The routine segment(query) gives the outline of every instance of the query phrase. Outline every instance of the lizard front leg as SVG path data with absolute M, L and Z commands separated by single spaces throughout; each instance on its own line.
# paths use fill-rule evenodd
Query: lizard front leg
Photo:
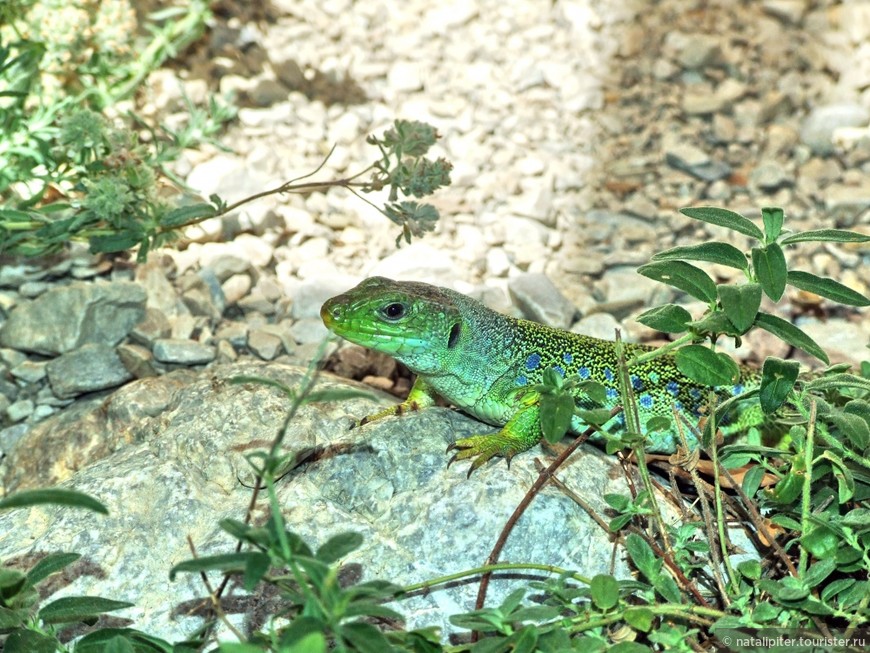
M 431 406 L 435 404 L 438 395 L 432 389 L 421 376 L 417 376 L 407 398 L 399 404 L 391 406 L 370 415 L 368 415 L 356 421 L 352 424 L 351 429 L 356 428 L 377 420 L 394 415 L 399 416 L 407 412 L 414 411 L 418 411 Z
M 513 456 L 531 448 L 542 439 L 540 419 L 539 396 L 532 392 L 523 397 L 520 408 L 497 433 L 471 436 L 457 440 L 448 447 L 448 451 L 457 450 L 448 463 L 448 466 L 458 460 L 474 459 L 468 472 L 468 476 L 490 459 L 496 456 L 504 457 L 509 465 Z

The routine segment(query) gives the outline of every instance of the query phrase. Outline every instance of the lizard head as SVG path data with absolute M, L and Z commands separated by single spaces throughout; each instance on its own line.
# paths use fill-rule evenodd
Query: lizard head
M 371 277 L 345 293 L 332 298 L 325 302 L 319 314 L 328 329 L 351 342 L 389 355 L 402 362 L 416 373 L 435 373 L 444 369 L 446 358 L 453 354 L 462 334 L 463 319 L 455 300 L 457 293 L 424 283 L 395 281 L 381 277 Z

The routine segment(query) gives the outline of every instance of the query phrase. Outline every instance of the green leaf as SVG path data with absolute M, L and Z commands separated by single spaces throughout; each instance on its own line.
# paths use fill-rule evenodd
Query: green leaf
M 569 393 L 560 392 L 549 394 L 541 395 L 540 402 L 540 423 L 544 437 L 551 443 L 558 442 L 567 432 L 570 426 L 575 406 L 573 397 Z
M 282 653 L 325 653 L 327 649 L 327 645 L 325 637 L 323 633 L 318 631 L 309 633 L 291 645 L 285 646 L 280 649 Z M 261 653 L 262 649 L 256 646 L 256 652 Z M 224 646 L 222 643 L 220 651 L 224 653 Z M 229 650 L 225 653 L 235 653 Z
M 172 581 L 179 572 L 192 573 L 197 573 L 205 571 L 235 571 L 240 572 L 245 570 L 248 564 L 248 559 L 254 552 L 241 552 L 200 557 L 199 558 L 186 560 L 173 566 L 170 570 L 168 578 Z
M 856 530 L 870 530 L 870 509 L 866 508 L 856 508 L 851 510 L 843 516 L 842 524 Z
M 706 314 L 700 319 L 691 323 L 690 327 L 698 333 L 723 334 L 735 337 L 742 335 L 742 332 L 738 330 L 723 311 L 715 310 Z
M 837 566 L 837 562 L 834 558 L 830 557 L 829 558 L 821 559 L 810 566 L 803 578 L 805 584 L 810 587 L 818 587 L 827 579 L 830 574 L 834 572 Z
M 863 234 L 846 230 L 830 229 L 819 229 L 793 234 L 782 239 L 780 242 L 784 245 L 810 241 L 817 242 L 830 242 L 853 243 L 870 242 L 870 235 Z
M 727 243 L 713 241 L 691 246 L 675 247 L 653 255 L 652 260 L 656 261 L 669 260 L 692 260 L 710 262 L 742 270 L 749 271 L 749 265 L 745 254 L 735 247 Z
M 686 331 L 687 325 L 692 319 L 691 314 L 684 308 L 675 304 L 667 304 L 645 311 L 635 319 L 642 324 L 658 331 L 666 333 L 677 333 Z
M 134 231 L 125 231 L 113 234 L 93 236 L 89 238 L 89 247 L 91 253 L 109 253 L 125 251 L 141 243 L 144 237 L 144 233 L 138 229 Z
M 663 416 L 652 416 L 647 422 L 645 426 L 645 431 L 647 434 L 658 431 L 670 431 L 673 425 L 672 421 L 669 417 Z
M 0 500 L 0 510 L 49 504 L 54 505 L 60 505 L 81 508 L 108 515 L 108 509 L 100 502 L 89 495 L 77 491 L 55 488 L 28 490 L 17 492 Z
M 824 559 L 835 555 L 839 542 L 839 539 L 835 531 L 826 526 L 818 526 L 800 538 L 801 543 L 812 555 L 819 559 Z
M 641 632 L 649 632 L 655 617 L 653 611 L 647 608 L 641 607 L 631 607 L 626 610 L 624 614 L 625 621 L 633 628 Z
M 766 414 L 772 414 L 782 405 L 793 389 L 799 373 L 799 363 L 792 361 L 787 361 L 773 357 L 768 357 L 763 365 L 759 396 L 762 409 Z
M 630 504 L 630 500 L 626 495 L 612 493 L 604 494 L 604 500 L 610 507 L 619 512 L 623 512 L 627 510 Z
M 744 492 L 749 498 L 753 498 L 758 490 L 765 473 L 765 469 L 760 465 L 755 465 L 746 471 L 742 484 L 742 488 Z
M 727 355 L 719 352 L 715 352 L 703 345 L 689 345 L 676 350 L 675 361 L 678 368 L 683 374 L 703 385 L 710 386 L 723 386 L 732 384 L 739 378 L 739 369 L 736 363 Z
M 25 610 L 18 611 L 0 606 L 0 634 L 7 633 L 20 626 L 24 623 L 24 619 L 28 617 L 28 612 Z
M 716 286 L 714 282 L 703 270 L 683 261 L 659 261 L 642 266 L 637 270 L 641 275 L 677 288 L 696 298 L 711 304 L 716 298 Z
M 56 638 L 46 636 L 31 630 L 18 629 L 9 634 L 4 644 L 4 653 L 56 653 L 59 647 L 59 644 Z
M 355 651 L 362 653 L 386 653 L 393 650 L 383 633 L 371 624 L 358 621 L 346 624 L 341 627 L 341 635 L 353 645 Z
M 830 362 L 828 357 L 818 344 L 797 327 L 785 320 L 776 316 L 762 312 L 756 316 L 756 325 L 772 334 L 788 344 L 797 348 L 817 358 L 827 364 Z
M 619 601 L 619 584 L 613 576 L 602 574 L 598 574 L 591 579 L 590 586 L 590 594 L 592 602 L 601 610 L 608 610 L 616 606 Z
M 787 279 L 787 266 L 784 254 L 780 246 L 776 243 L 772 243 L 763 248 L 752 248 L 752 260 L 756 278 L 767 296 L 774 301 L 778 301 L 783 295 Z
M 761 209 L 765 233 L 766 241 L 768 244 L 774 241 L 781 235 L 784 218 L 784 213 L 783 209 L 776 207 L 765 207 Z
M 760 241 L 764 241 L 764 234 L 755 224 L 740 214 L 725 209 L 714 207 L 690 207 L 681 209 L 679 211 L 688 217 L 708 223 L 724 227 L 751 237 Z
M 662 562 L 654 553 L 652 549 L 646 541 L 640 536 L 635 533 L 631 533 L 627 535 L 625 542 L 625 547 L 635 567 L 651 582 L 658 577 Z
M 81 558 L 81 555 L 77 553 L 50 553 L 44 557 L 29 570 L 26 575 L 26 586 L 30 587 L 34 586 L 49 576 L 63 569 L 70 564 Z
M 851 414 L 847 412 L 834 410 L 823 418 L 835 425 L 844 437 L 856 446 L 859 451 L 863 451 L 870 443 L 870 426 L 859 416 Z
M 77 641 L 75 647 L 75 653 L 105 653 L 105 643 L 117 637 L 127 640 L 132 643 L 136 653 L 184 653 L 195 650 L 179 645 L 174 647 L 164 640 L 130 628 L 102 628 L 86 635 Z
M 326 564 L 331 564 L 340 560 L 361 546 L 363 542 L 363 536 L 356 532 L 344 532 L 336 535 L 332 537 L 317 550 L 315 557 Z
M 40 619 L 46 623 L 66 623 L 83 621 L 98 617 L 106 612 L 132 607 L 134 604 L 100 597 L 72 596 L 55 600 L 42 608 L 39 612 Z
M 744 334 L 752 325 L 760 307 L 762 296 L 762 290 L 760 285 L 756 283 L 748 283 L 739 286 L 727 285 L 718 285 L 717 289 L 722 308 L 728 318 L 737 330 Z
M 787 276 L 788 284 L 805 291 L 813 293 L 839 303 L 859 307 L 870 306 L 870 299 L 846 286 L 834 280 L 820 277 L 810 273 L 801 271 L 790 271 Z
M 252 591 L 263 578 L 271 567 L 271 558 L 265 553 L 252 551 L 248 557 L 243 576 L 243 586 L 246 591 Z
M 538 630 L 533 626 L 529 625 L 522 628 L 513 634 L 506 640 L 505 644 L 511 647 L 508 649 L 513 653 L 533 653 L 537 650 Z
M 761 577 L 761 566 L 759 560 L 745 560 L 737 565 L 737 568 L 741 575 L 750 580 L 759 580 Z
M 197 221 L 204 218 L 214 217 L 217 213 L 213 205 L 206 203 L 200 203 L 181 207 L 169 211 L 159 218 L 160 225 L 164 227 L 173 228 L 181 227 L 193 221 Z

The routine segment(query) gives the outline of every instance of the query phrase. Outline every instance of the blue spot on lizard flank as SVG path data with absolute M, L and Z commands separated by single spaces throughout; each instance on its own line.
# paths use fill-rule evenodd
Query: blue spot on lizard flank
M 656 384 L 659 382 L 660 378 L 658 373 L 653 371 L 650 371 L 647 376 L 649 380 L 652 384 Z
M 696 399 L 700 399 L 701 397 L 701 391 L 697 388 L 690 388 L 689 390 L 689 394 L 692 398 Z
M 643 389 L 643 381 L 636 375 L 631 375 L 630 379 L 633 389 L 639 391 Z
M 606 391 L 606 398 L 611 399 L 615 399 L 618 397 L 618 393 L 616 389 L 612 388 L 607 388 Z
M 560 376 L 564 378 L 565 374 L 564 368 L 560 366 L 556 365 L 554 365 L 552 369 L 556 371 L 559 375 Z
M 670 381 L 666 386 L 667 391 L 673 396 L 677 396 L 679 392 L 679 384 L 674 381 Z
M 615 423 L 619 426 L 624 426 L 625 422 L 625 417 L 624 413 L 620 413 L 614 417 L 614 419 Z
M 678 412 L 682 412 L 684 409 L 682 402 L 678 401 L 677 399 L 674 403 L 674 407 Z
M 653 407 L 654 402 L 652 397 L 649 393 L 645 393 L 641 395 L 638 401 L 640 406 L 643 408 L 649 409 Z
M 563 362 L 566 364 L 570 364 L 573 360 L 573 355 L 570 353 L 564 353 L 562 359 L 563 357 Z
M 589 368 L 584 366 L 578 369 L 577 374 L 580 379 L 585 380 L 590 377 L 590 372 Z
M 604 376 L 607 381 L 611 381 L 615 378 L 612 371 L 609 367 L 605 367 L 603 371 Z
M 527 385 L 528 381 L 527 377 L 524 375 L 519 375 L 516 379 L 515 383 L 519 386 L 523 386 Z
M 732 393 L 733 395 L 737 395 L 743 392 L 744 390 L 744 385 L 742 384 L 735 384 L 732 389 Z
M 538 353 L 533 353 L 527 358 L 526 362 L 526 366 L 528 370 L 533 370 L 537 369 L 540 364 L 541 360 L 541 355 Z

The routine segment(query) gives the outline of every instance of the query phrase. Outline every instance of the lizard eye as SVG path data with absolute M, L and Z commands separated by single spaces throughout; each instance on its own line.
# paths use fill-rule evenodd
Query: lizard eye
M 391 320 L 397 320 L 405 316 L 406 308 L 404 304 L 396 302 L 386 305 L 380 310 L 384 317 Z

